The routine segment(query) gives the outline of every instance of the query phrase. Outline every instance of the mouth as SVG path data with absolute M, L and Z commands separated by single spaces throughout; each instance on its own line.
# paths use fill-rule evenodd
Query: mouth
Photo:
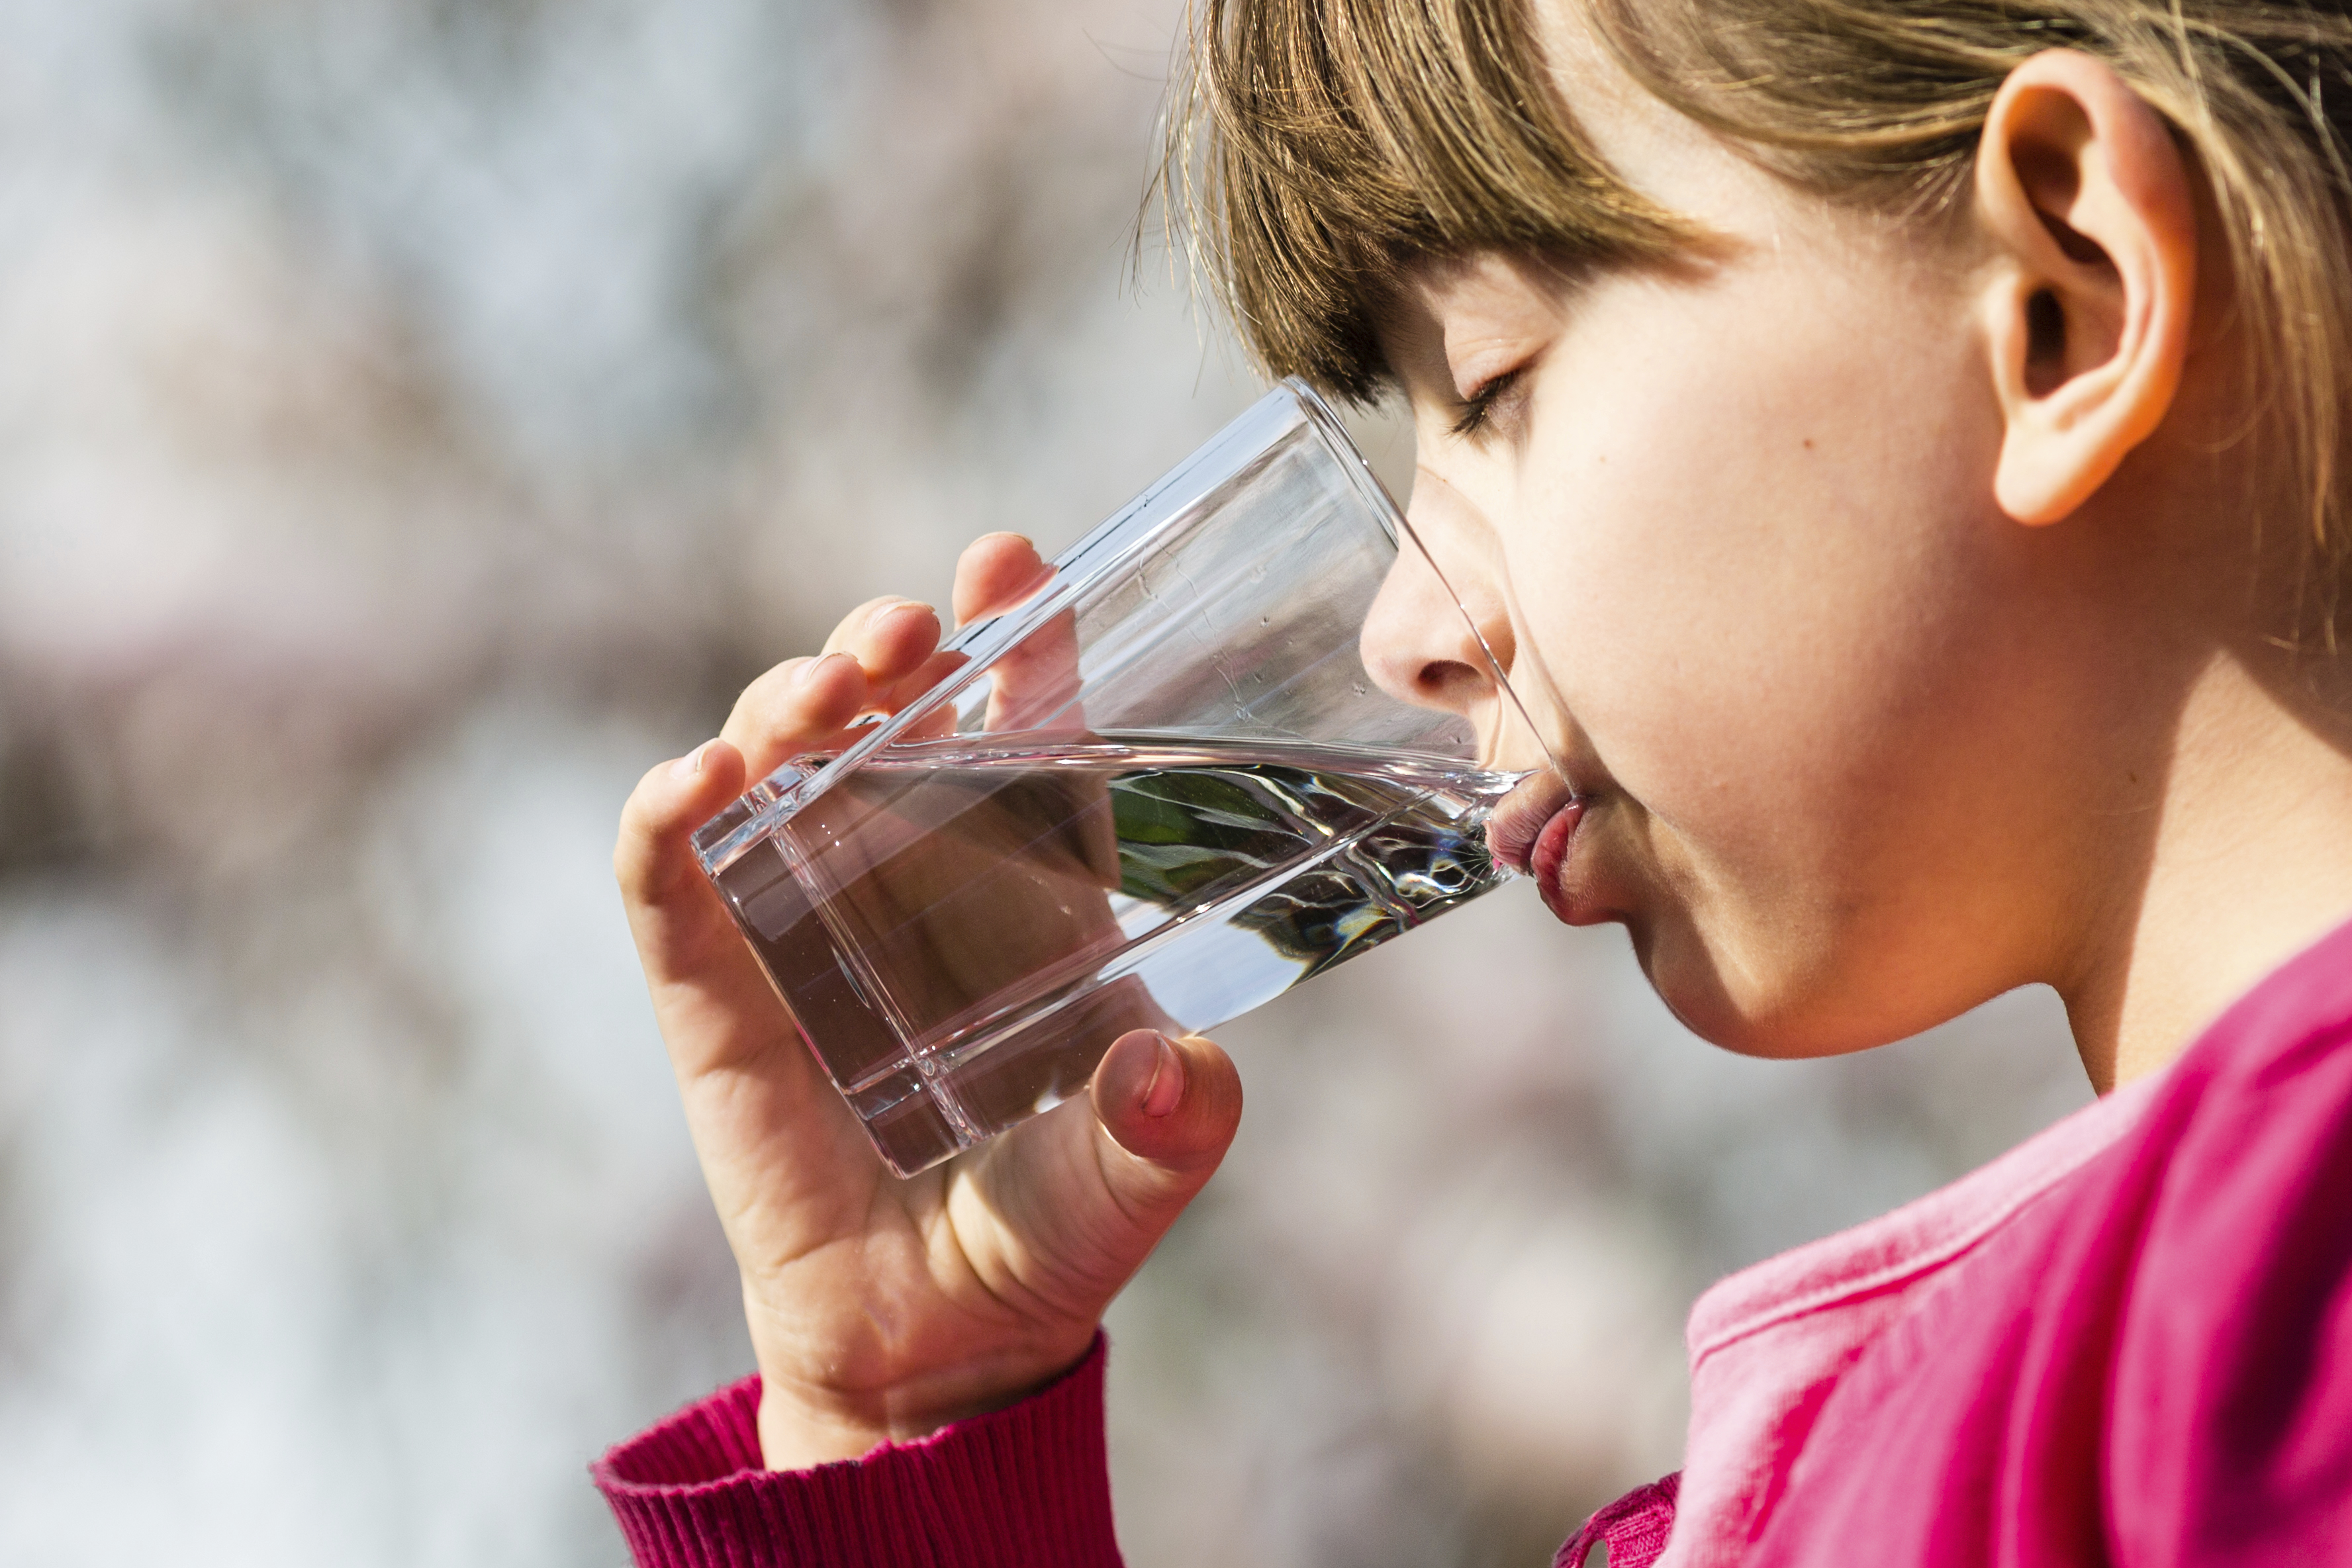
M 1584 818 L 1587 803 L 1553 772 L 1540 771 L 1521 781 L 1497 807 L 1486 826 L 1489 855 L 1511 871 L 1533 878 L 1546 904 L 1558 918 L 1569 919 L 1561 875 L 1579 826 Z

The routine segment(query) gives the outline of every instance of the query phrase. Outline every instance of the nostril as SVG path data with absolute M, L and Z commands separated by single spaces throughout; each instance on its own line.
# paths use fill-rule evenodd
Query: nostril
M 1418 693 L 1433 706 L 1458 707 L 1466 700 L 1474 698 L 1484 683 L 1478 670 L 1465 663 L 1441 660 L 1429 662 L 1422 667 L 1415 683 Z

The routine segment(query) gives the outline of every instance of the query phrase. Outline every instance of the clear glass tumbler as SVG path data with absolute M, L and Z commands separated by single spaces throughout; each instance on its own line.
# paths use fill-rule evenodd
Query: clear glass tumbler
M 1329 409 L 1303 382 L 1285 382 L 1055 563 L 1053 575 L 1022 606 L 967 628 L 946 644 L 966 661 L 947 680 L 835 755 L 794 758 L 697 831 L 696 851 L 808 1042 L 892 1169 L 909 1176 L 1080 1092 L 1109 1043 L 1130 1028 L 1205 1030 L 1500 883 L 1481 831 L 1487 812 L 1543 754 L 1489 655 L 1496 719 L 1484 737 L 1466 716 L 1396 700 L 1368 674 L 1359 643 L 1374 601 L 1393 572 L 1437 571 Z M 1459 605 L 1449 591 L 1414 601 Z

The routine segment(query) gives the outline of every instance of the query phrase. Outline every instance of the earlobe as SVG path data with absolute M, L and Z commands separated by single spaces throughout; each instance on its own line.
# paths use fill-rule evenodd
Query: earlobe
M 2188 169 L 2165 121 L 2104 62 L 2075 51 L 2053 50 L 2034 57 L 2012 70 L 1989 110 L 1977 157 L 1975 193 L 1978 218 L 1998 252 L 1983 293 L 1984 339 L 2005 427 L 1994 492 L 2005 514 L 2028 525 L 2056 523 L 2078 510 L 2164 420 L 2177 392 L 2189 339 L 2197 259 L 2197 220 Z

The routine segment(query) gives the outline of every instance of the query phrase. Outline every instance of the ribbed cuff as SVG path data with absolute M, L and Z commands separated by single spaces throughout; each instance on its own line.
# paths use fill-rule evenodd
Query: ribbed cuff
M 1086 1359 L 1055 1383 L 1013 1407 L 951 1425 L 914 1443 L 887 1445 L 862 1458 L 784 1473 L 762 1469 L 756 1426 L 761 1386 L 756 1375 L 725 1388 L 608 1452 L 592 1469 L 641 1568 L 768 1568 L 816 1563 L 830 1568 L 1120 1568 L 1111 1514 L 1103 1423 L 1102 1387 L 1108 1342 L 1098 1333 Z

